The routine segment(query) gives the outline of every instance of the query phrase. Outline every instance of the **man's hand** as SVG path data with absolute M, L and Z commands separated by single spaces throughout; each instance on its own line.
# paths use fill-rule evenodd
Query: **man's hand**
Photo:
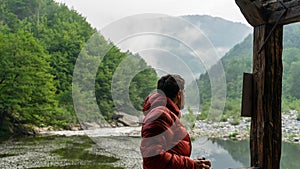
M 211 162 L 208 160 L 206 160 L 202 158 L 196 158 L 198 159 L 194 159 L 195 167 L 195 169 L 210 169 L 211 165 Z

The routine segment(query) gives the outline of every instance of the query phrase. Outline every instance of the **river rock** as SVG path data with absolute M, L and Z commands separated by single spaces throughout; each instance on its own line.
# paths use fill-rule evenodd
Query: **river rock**
M 116 126 L 118 127 L 127 126 L 132 126 L 130 127 L 139 126 L 140 124 L 140 118 L 136 116 L 127 114 L 123 112 L 119 112 L 115 113 L 113 117 L 113 121 L 114 121 Z
M 94 122 L 82 122 L 81 125 L 82 128 L 86 130 L 91 130 L 101 128 L 101 127 L 98 123 Z

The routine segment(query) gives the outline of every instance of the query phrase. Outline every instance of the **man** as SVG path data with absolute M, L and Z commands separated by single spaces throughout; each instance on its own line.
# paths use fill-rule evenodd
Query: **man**
M 211 165 L 210 161 L 198 158 L 198 159 L 190 159 L 191 151 L 191 141 L 188 133 L 180 121 L 181 112 L 180 111 L 184 106 L 185 97 L 184 94 L 184 79 L 178 75 L 167 75 L 160 78 L 157 85 L 157 92 L 148 96 L 145 101 L 143 109 L 145 117 L 143 121 L 142 132 L 142 140 L 140 148 L 143 158 L 143 168 L 146 169 L 209 169 Z

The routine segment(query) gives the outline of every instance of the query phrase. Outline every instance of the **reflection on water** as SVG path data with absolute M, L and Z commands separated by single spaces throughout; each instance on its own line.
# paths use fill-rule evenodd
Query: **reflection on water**
M 300 167 L 300 162 L 299 158 L 300 152 L 300 145 L 298 144 L 293 144 L 283 143 L 282 147 L 281 162 L 281 169 L 299 169 Z
M 211 160 L 213 169 L 235 168 L 250 166 L 248 164 L 250 159 L 249 158 L 249 150 L 247 141 L 238 141 L 226 140 L 212 139 L 212 140 L 205 138 L 197 138 L 193 143 L 192 159 L 193 158 L 200 157 L 204 157 L 207 159 Z
M 213 169 L 224 169 L 231 168 L 250 167 L 250 154 L 249 141 L 243 141 L 225 140 L 215 139 L 199 138 L 193 141 L 193 145 L 192 158 L 201 157 L 205 157 L 211 160 Z M 299 159 L 300 151 L 300 144 L 284 143 L 282 145 L 281 165 L 281 169 L 296 169 L 300 168 L 300 163 Z

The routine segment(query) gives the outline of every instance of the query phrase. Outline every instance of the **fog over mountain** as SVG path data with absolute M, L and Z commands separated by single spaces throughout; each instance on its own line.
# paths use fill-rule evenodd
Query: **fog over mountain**
M 189 15 L 187 16 L 181 16 L 185 19 L 190 22 L 204 32 L 204 33 L 209 39 L 216 48 L 219 53 L 219 54 L 222 58 L 225 54 L 227 52 L 238 43 L 243 41 L 245 37 L 251 33 L 252 33 L 252 28 L 251 28 L 244 24 L 236 22 L 229 21 L 221 18 L 219 17 L 213 17 L 206 15 Z
M 150 65 L 155 68 L 159 76 L 168 73 L 174 73 L 181 74 L 188 82 L 192 81 L 207 70 L 219 60 L 236 44 L 242 41 L 245 37 L 251 33 L 252 29 L 249 27 L 241 23 L 232 22 L 221 18 L 204 15 L 193 15 L 178 17 L 174 17 L 166 15 L 154 14 L 143 14 L 124 18 L 109 25 L 99 32 L 115 44 L 122 50 L 140 54 L 146 61 Z

